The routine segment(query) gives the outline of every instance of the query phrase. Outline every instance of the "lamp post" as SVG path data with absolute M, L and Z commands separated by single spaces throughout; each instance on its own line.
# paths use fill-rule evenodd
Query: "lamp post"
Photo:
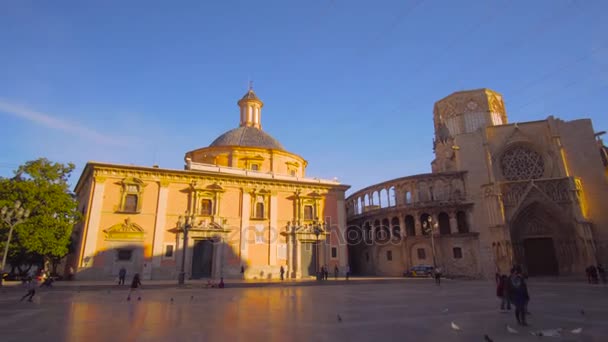
M 430 235 L 431 241 L 432 252 L 433 262 L 433 268 L 435 269 L 437 265 L 436 264 L 435 244 L 434 243 L 434 232 L 437 227 L 438 227 L 438 223 L 433 223 L 432 217 L 428 215 L 427 221 L 423 222 L 423 227 L 424 231 Z
M 317 280 L 321 280 L 324 276 L 319 274 L 319 262 L 320 264 L 319 255 L 319 241 L 320 243 L 319 236 L 322 231 L 319 227 L 319 225 L 317 221 L 315 221 L 313 231 L 316 237 L 316 252 L 315 250 L 316 256 L 316 268 L 315 268 L 317 276 Z
M 180 272 L 178 278 L 178 285 L 185 285 L 185 267 L 187 246 L 189 229 L 192 227 L 192 223 L 196 217 L 192 214 L 189 214 L 187 210 L 184 216 L 179 216 L 177 224 L 183 232 L 183 237 L 182 258 Z
M 30 209 L 24 209 L 21 205 L 21 203 L 18 199 L 14 204 L 13 209 L 5 206 L 0 210 L 2 221 L 6 223 L 9 227 L 9 232 L 3 256 L 2 263 L 0 270 L 0 286 L 2 286 L 3 280 L 4 270 L 6 263 L 8 252 L 13 230 L 15 226 L 23 222 L 29 217 L 30 213 Z

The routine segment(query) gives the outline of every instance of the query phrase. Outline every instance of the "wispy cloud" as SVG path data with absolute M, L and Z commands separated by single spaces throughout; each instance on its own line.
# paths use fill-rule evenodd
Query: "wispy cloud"
M 111 145 L 125 145 L 128 143 L 124 139 L 110 136 L 96 131 L 95 130 L 78 124 L 79 123 L 70 122 L 53 115 L 34 110 L 23 105 L 19 104 L 0 98 L 0 112 L 16 117 L 27 120 L 33 123 L 44 126 L 48 128 L 65 132 L 97 143 Z

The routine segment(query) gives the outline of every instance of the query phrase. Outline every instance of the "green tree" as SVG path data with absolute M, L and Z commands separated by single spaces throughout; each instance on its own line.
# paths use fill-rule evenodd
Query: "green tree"
M 77 203 L 72 193 L 69 189 L 68 180 L 75 167 L 73 163 L 65 164 L 52 162 L 45 158 L 41 158 L 36 160 L 27 162 L 16 170 L 13 178 L 0 178 L 0 207 L 13 204 L 16 200 L 20 200 L 25 208 L 30 209 L 31 213 L 28 219 L 15 227 L 14 237 L 11 242 L 9 256 L 9 262 L 13 267 L 43 260 L 55 263 L 67 254 L 73 226 L 82 217 L 77 209 Z M 3 237 L 2 244 L 6 243 L 7 226 L 3 226 L 2 233 Z

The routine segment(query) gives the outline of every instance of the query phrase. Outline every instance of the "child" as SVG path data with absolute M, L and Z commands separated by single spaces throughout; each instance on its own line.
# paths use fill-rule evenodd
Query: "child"
M 141 294 L 140 289 L 142 284 L 141 283 L 140 278 L 138 273 L 136 273 L 133 278 L 131 286 L 127 299 L 127 301 L 130 301 L 131 299 L 131 293 L 135 291 L 137 291 L 138 296 L 138 300 L 141 300 Z

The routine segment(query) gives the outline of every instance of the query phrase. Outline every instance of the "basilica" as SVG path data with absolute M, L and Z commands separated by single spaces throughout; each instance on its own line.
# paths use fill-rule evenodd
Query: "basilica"
M 505 273 L 515 264 L 521 265 L 530 276 L 557 276 L 584 275 L 587 265 L 608 262 L 608 211 L 604 200 L 608 197 L 608 152 L 589 119 L 566 121 L 550 116 L 544 120 L 509 123 L 502 95 L 488 88 L 453 93 L 435 103 L 433 114 L 435 133 L 433 148 L 435 157 L 431 164 L 432 173 L 406 176 L 371 185 L 352 194 L 346 200 L 350 264 L 355 274 L 399 276 L 411 267 L 421 265 L 440 267 L 443 273 L 455 277 L 489 278 L 496 273 Z
M 123 267 L 129 274 L 140 273 L 144 279 L 242 278 L 247 279 L 305 278 L 315 275 L 322 266 L 344 273 L 347 264 L 345 192 L 349 187 L 337 181 L 306 177 L 307 161 L 298 155 L 287 151 L 281 143 L 262 130 L 262 109 L 264 104 L 251 88 L 238 102 L 240 123 L 238 127 L 222 134 L 208 146 L 185 153 L 183 170 L 93 162 L 87 164 L 75 188 L 75 193 L 84 219 L 75 227 L 73 239 L 78 242 L 67 260 L 67 267 L 75 271 L 77 279 L 114 279 Z

